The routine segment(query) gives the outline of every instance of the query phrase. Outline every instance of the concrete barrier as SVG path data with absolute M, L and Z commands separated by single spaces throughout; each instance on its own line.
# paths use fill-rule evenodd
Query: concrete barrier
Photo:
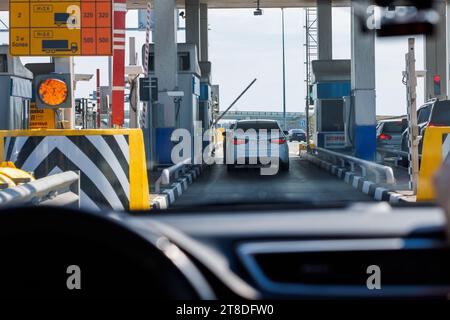
M 430 127 L 426 129 L 423 140 L 422 157 L 419 176 L 419 180 L 417 196 L 417 201 L 431 201 L 435 199 L 435 192 L 433 184 L 433 177 L 448 155 L 450 151 L 450 127 Z
M 13 162 L 19 168 L 33 173 L 37 179 L 56 173 L 67 171 L 80 171 L 80 206 L 94 209 L 105 208 L 117 210 L 137 210 L 150 208 L 149 190 L 143 138 L 141 129 L 106 129 L 104 130 L 38 130 L 0 131 L 0 160 Z

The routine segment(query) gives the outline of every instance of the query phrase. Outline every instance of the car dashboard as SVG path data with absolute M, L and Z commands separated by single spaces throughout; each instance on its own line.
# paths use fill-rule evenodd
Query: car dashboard
M 343 208 L 304 210 L 268 211 L 256 213 L 236 210 L 211 213 L 194 213 L 178 212 L 129 215 L 111 214 L 129 227 L 142 233 L 150 226 L 156 229 L 189 256 L 205 277 L 218 298 L 269 299 L 292 299 L 377 298 L 446 298 L 450 292 L 450 253 L 445 234 L 445 215 L 441 209 L 433 207 L 392 207 L 386 203 L 356 204 Z M 369 283 L 374 270 L 380 273 L 379 287 L 371 287 Z

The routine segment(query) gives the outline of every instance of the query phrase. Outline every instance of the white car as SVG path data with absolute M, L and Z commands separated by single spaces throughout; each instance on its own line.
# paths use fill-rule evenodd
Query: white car
M 226 141 L 224 145 L 224 158 L 228 171 L 231 171 L 237 167 L 263 167 L 276 166 L 282 171 L 289 171 L 289 152 L 286 135 L 275 120 L 239 120 L 226 133 Z

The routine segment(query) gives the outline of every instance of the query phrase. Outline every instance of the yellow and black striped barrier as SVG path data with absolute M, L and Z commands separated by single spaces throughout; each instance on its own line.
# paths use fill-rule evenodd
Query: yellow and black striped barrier
M 424 136 L 422 152 L 422 158 L 420 168 L 418 188 L 417 197 L 417 201 L 431 201 L 435 199 L 435 192 L 433 184 L 433 178 L 445 159 L 449 156 L 450 150 L 450 127 L 428 127 L 425 132 Z
M 32 173 L 38 179 L 56 173 L 67 171 L 80 171 L 80 206 L 95 209 L 102 207 L 117 210 L 141 210 L 150 208 L 149 190 L 143 137 L 141 129 L 68 130 L 51 130 L 42 130 L 0 131 L 0 160 L 13 162 L 16 167 Z

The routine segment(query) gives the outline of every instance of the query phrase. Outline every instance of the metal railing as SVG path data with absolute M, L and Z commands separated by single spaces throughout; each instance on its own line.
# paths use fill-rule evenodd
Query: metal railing
M 65 172 L 49 176 L 27 183 L 15 187 L 4 189 L 0 191 L 0 206 L 8 206 L 25 204 L 42 205 L 48 205 L 69 206 L 80 207 L 80 178 L 78 173 L 73 171 Z
M 159 194 L 161 185 L 162 185 L 166 186 L 171 184 L 171 178 L 178 179 L 180 172 L 184 174 L 191 165 L 192 161 L 190 157 L 170 167 L 163 169 L 160 177 L 156 180 L 155 185 L 155 191 Z
M 396 180 L 393 171 L 391 167 L 372 162 L 326 149 L 318 147 L 312 150 L 319 158 L 324 157 L 333 162 L 333 164 L 340 165 L 341 168 L 349 167 L 351 172 L 355 172 L 357 167 L 360 167 L 362 177 L 367 177 L 368 173 L 372 173 L 375 177 L 375 182 L 380 183 L 383 176 L 385 184 L 395 184 Z

